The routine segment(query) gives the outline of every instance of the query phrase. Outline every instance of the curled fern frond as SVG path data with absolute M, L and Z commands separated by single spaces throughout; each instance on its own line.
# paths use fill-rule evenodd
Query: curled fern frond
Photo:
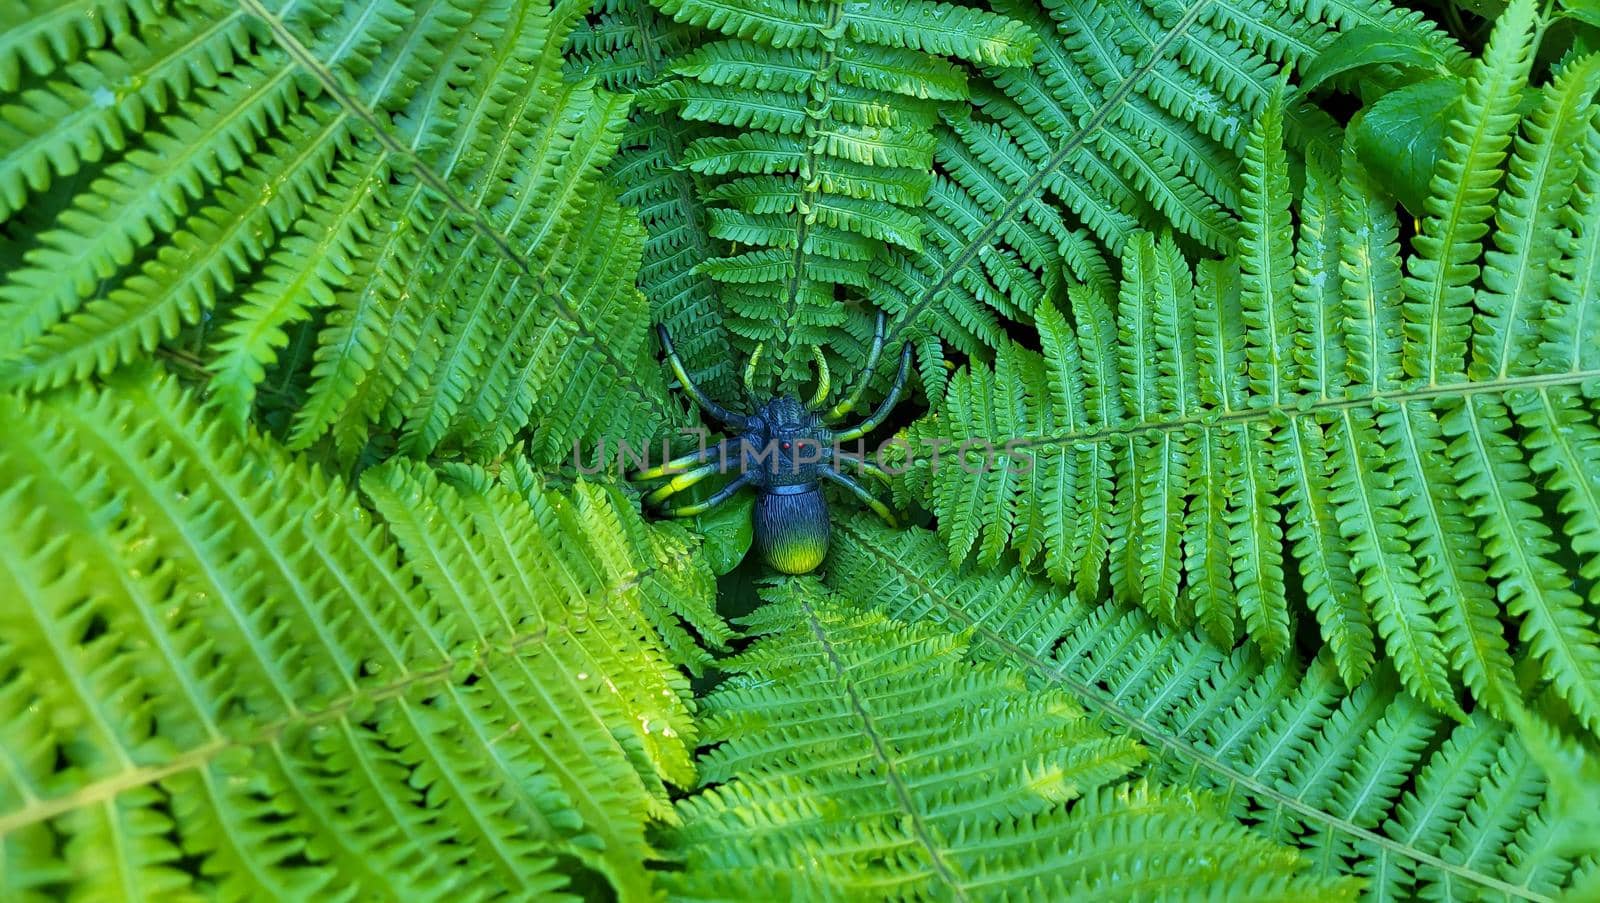
M 688 899 L 747 897 L 818 900 L 859 897 L 975 899 L 1016 895 L 1062 900 L 1103 894 L 1117 899 L 1350 898 L 1353 881 L 1308 877 L 1297 857 L 1219 816 L 1208 798 L 1126 778 L 1144 759 L 1140 745 L 1093 724 L 1058 690 L 1029 691 L 1013 670 L 966 664 L 966 641 L 937 626 L 902 624 L 858 607 L 809 580 L 792 580 L 767 590 L 767 604 L 749 620 L 757 641 L 723 666 L 732 676 L 706 699 L 706 739 L 717 744 L 700 757 L 705 789 L 679 804 L 682 823 L 673 836 L 687 868 L 669 879 L 674 895 Z
M 556 493 L 513 466 L 499 482 L 478 468 L 453 467 L 444 479 L 419 464 L 393 463 L 368 471 L 361 482 L 376 520 L 345 486 L 260 438 L 236 436 L 167 380 L 127 374 L 105 391 L 78 389 L 28 401 L 0 394 L 0 408 L 20 432 L 0 450 L 0 587 L 7 599 L 0 648 L 0 750 L 10 765 L 0 783 L 0 832 L 7 860 L 29 862 L 0 876 L 7 899 L 56 894 L 248 897 L 352 891 L 375 898 L 444 898 L 484 883 L 534 895 L 557 893 L 582 870 L 600 873 L 624 899 L 649 896 L 647 821 L 671 818 L 666 784 L 693 784 L 690 688 L 652 624 L 669 617 L 661 593 L 686 593 L 673 607 L 710 637 L 727 635 L 710 612 L 709 584 L 679 579 L 635 511 L 597 486 Z
M 926 531 L 891 531 L 857 518 L 846 524 L 835 544 L 827 581 L 893 617 L 955 633 L 970 642 L 970 656 L 983 662 L 1022 670 L 1040 691 L 1061 690 L 1108 723 L 1128 730 L 1152 752 L 1145 770 L 1151 779 L 1208 788 L 1227 800 L 1227 811 L 1281 842 L 1300 847 L 1319 876 L 1359 875 L 1368 899 L 1555 899 L 1580 874 L 1596 868 L 1581 820 L 1570 818 L 1547 792 L 1547 778 L 1514 732 L 1482 711 L 1460 721 L 1441 717 L 1400 689 L 1397 677 L 1385 667 L 1354 689 L 1345 688 L 1329 653 L 1303 666 L 1288 656 L 1266 663 L 1250 648 L 1220 649 L 1197 633 L 1161 627 L 1140 609 L 1109 602 L 1094 605 L 1019 570 L 950 569 L 936 538 Z

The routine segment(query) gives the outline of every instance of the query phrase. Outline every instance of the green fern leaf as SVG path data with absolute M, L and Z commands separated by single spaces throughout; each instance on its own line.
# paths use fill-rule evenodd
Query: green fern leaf
M 20 433 L 0 451 L 6 554 L 0 564 L 6 606 L 0 747 L 13 765 L 0 785 L 0 830 L 8 862 L 25 853 L 32 863 L 1 878 L 7 898 L 54 892 L 224 897 L 341 892 L 426 899 L 462 894 L 482 883 L 533 895 L 556 894 L 585 869 L 601 873 L 624 899 L 649 896 L 647 820 L 670 817 L 665 782 L 692 783 L 689 687 L 652 629 L 668 559 L 641 538 L 654 531 L 615 496 L 580 484 L 570 497 L 540 485 L 522 463 L 520 489 L 459 465 L 443 480 L 422 465 L 393 463 L 367 473 L 362 482 L 382 521 L 375 521 L 349 489 L 262 439 L 237 436 L 165 379 L 132 372 L 105 390 L 75 390 L 32 401 L 0 394 L 0 405 Z M 667 584 L 695 594 L 678 603 L 713 636 L 727 636 L 709 610 L 709 582 Z
M 1559 212 L 1568 203 L 1588 134 L 1593 132 L 1592 114 L 1594 93 L 1600 89 L 1600 56 L 1591 55 L 1566 68 L 1543 93 L 1542 104 L 1523 120 L 1523 128 L 1510 156 L 1508 177 L 1497 210 L 1492 249 L 1485 254 L 1484 289 L 1475 300 L 1484 315 L 1475 326 L 1471 362 L 1475 379 L 1504 378 L 1516 371 L 1528 372 L 1537 369 L 1538 316 L 1541 302 L 1550 296 L 1549 269 L 1561 251 Z
M 1105 258 L 1119 256 L 1135 231 L 1172 228 L 1218 250 L 1232 250 L 1239 235 L 1240 184 L 1237 174 L 1249 125 L 1280 85 L 1283 69 L 1313 58 L 1342 29 L 1365 23 L 1409 33 L 1444 59 L 1461 60 L 1461 50 L 1419 15 L 1365 2 L 1314 5 L 1308 16 L 1263 4 L 1208 3 L 1046 3 L 1043 12 L 1027 4 L 1003 1 L 995 10 L 1030 27 L 1041 38 L 1030 67 L 987 70 L 971 87 L 977 110 L 940 128 L 936 158 L 947 177 L 936 177 L 923 213 L 924 252 L 889 255 L 870 296 L 876 306 L 898 314 L 892 337 L 938 335 L 943 345 L 983 360 L 1004 342 L 1003 319 L 1029 321 L 1064 267 L 1077 280 L 1110 288 Z M 1296 104 L 1285 110 L 1287 132 L 1296 147 L 1338 141 L 1331 123 L 1314 109 Z M 942 374 L 925 363 L 934 395 L 942 389 Z
M 1595 375 L 1578 335 L 1594 300 L 1572 294 L 1593 272 L 1591 203 L 1597 135 L 1592 118 L 1592 61 L 1571 60 L 1527 117 L 1500 205 L 1502 232 L 1489 252 L 1463 238 L 1451 265 L 1488 268 L 1467 372 L 1440 384 L 1418 380 L 1415 282 L 1437 251 L 1426 226 L 1409 261 L 1412 289 L 1404 288 L 1392 205 L 1378 196 L 1346 150 L 1336 184 L 1330 166 L 1314 154 L 1296 236 L 1278 110 L 1270 104 L 1246 141 L 1242 258 L 1203 264 L 1192 284 L 1188 264 L 1146 235 L 1130 237 L 1114 309 L 1087 285 L 1068 291 L 1081 351 L 1061 341 L 1054 312 L 1036 316 L 1046 373 L 1089 400 L 1078 419 L 1056 415 L 1044 395 L 999 366 L 1022 353 L 1003 345 L 993 369 L 979 361 L 951 378 L 952 391 L 906 435 L 927 448 L 938 443 L 1003 450 L 997 467 L 1039 457 L 1055 477 L 1009 486 L 996 495 L 978 485 L 994 478 L 913 458 L 896 491 L 930 504 L 957 563 L 981 536 L 980 563 L 997 563 L 1002 540 L 1027 564 L 1094 594 L 1101 560 L 1092 551 L 1108 544 L 1112 598 L 1142 607 L 1167 627 L 1196 625 L 1219 643 L 1232 643 L 1239 624 L 1268 659 L 1285 653 L 1299 598 L 1315 618 L 1345 685 L 1356 687 L 1387 657 L 1404 687 L 1438 712 L 1464 718 L 1461 691 L 1506 717 L 1527 692 L 1513 664 L 1530 653 L 1580 720 L 1593 729 L 1600 662 L 1595 661 L 1592 620 L 1583 613 L 1600 552 L 1600 437 L 1586 392 Z M 1064 512 L 1083 510 L 1086 487 L 1104 485 L 1062 468 L 1065 452 L 1113 460 L 1103 519 L 1073 531 L 1032 526 L 1064 523 Z M 1481 70 L 1520 69 L 1519 11 L 1509 12 Z M 1481 166 L 1500 166 L 1458 140 L 1441 169 L 1476 184 Z M 1113 317 L 1120 332 L 1117 344 L 1084 338 Z M 1544 516 L 1539 488 L 1546 484 L 1559 520 Z M 1493 212 L 1494 195 L 1474 194 L 1471 206 Z M 1090 399 L 1109 385 L 1115 407 Z
M 775 374 L 778 386 L 791 390 L 807 378 L 812 346 L 830 347 L 848 360 L 859 360 L 842 297 L 861 297 L 874 282 L 875 263 L 893 248 L 916 254 L 925 248 L 923 227 L 916 212 L 930 192 L 933 142 L 930 130 L 944 105 L 967 98 L 965 74 L 945 60 L 947 56 L 981 65 L 1020 66 L 1029 61 L 1035 37 L 1023 25 L 985 11 L 917 0 L 815 7 L 806 4 L 664 0 L 656 5 L 676 21 L 727 35 L 700 45 L 673 63 L 674 78 L 642 91 L 643 106 L 744 133 L 697 138 L 685 151 L 686 164 L 717 183 L 704 197 L 717 205 L 710 211 L 709 234 L 736 247 L 704 262 L 700 270 L 718 283 L 736 335 L 767 348 L 758 377 Z
M 1242 270 L 1241 304 L 1248 333 L 1246 345 L 1250 392 L 1264 404 L 1278 405 L 1298 382 L 1298 364 L 1293 353 L 1294 313 L 1293 231 L 1289 208 L 1291 197 L 1282 132 L 1282 100 L 1270 102 L 1249 134 L 1244 153 L 1243 235 L 1239 257 Z
M 44 72 L 63 64 L 76 75 L 56 99 L 75 108 L 67 118 L 6 121 L 0 178 L 9 216 L 95 155 L 97 175 L 84 186 L 67 185 L 67 204 L 11 225 L 28 250 L 0 284 L 0 383 L 42 389 L 114 369 L 163 346 L 210 371 L 217 400 L 237 423 L 252 412 L 260 383 L 304 322 L 321 333 L 291 434 L 296 447 L 308 447 L 332 429 L 348 459 L 360 454 L 376 424 L 401 428 L 406 451 L 421 454 L 446 446 L 492 457 L 534 423 L 544 423 L 534 450 L 548 461 L 596 416 L 648 430 L 659 416 L 660 379 L 632 377 L 646 343 L 642 299 L 609 286 L 633 279 L 638 243 L 585 244 L 570 229 L 617 217 L 596 179 L 616 149 L 626 102 L 582 84 L 560 91 L 560 44 L 577 11 L 530 3 L 359 7 L 329 2 L 297 6 L 279 14 L 247 1 L 237 8 L 184 3 L 155 23 L 124 15 L 107 16 L 103 40 L 115 39 L 115 51 L 65 43 L 35 61 Z M 284 384 L 300 383 L 291 359 Z
M 858 594 L 886 615 L 956 634 L 970 644 L 969 656 L 983 663 L 1021 669 L 1038 692 L 1064 690 L 1089 711 L 1137 736 L 1152 752 L 1144 771 L 1155 780 L 1193 784 L 1218 792 L 1232 814 L 1303 850 L 1318 876 L 1361 875 L 1368 899 L 1441 899 L 1454 895 L 1533 900 L 1554 898 L 1585 866 L 1582 852 L 1558 843 L 1577 827 L 1545 792 L 1546 779 L 1516 735 L 1481 712 L 1462 722 L 1443 719 L 1401 691 L 1393 673 L 1384 667 L 1354 690 L 1345 689 L 1329 656 L 1321 656 L 1304 668 L 1287 657 L 1268 664 L 1246 649 L 1218 648 L 1194 633 L 1168 630 L 1137 610 L 1113 603 L 1091 604 L 1018 570 L 948 569 L 939 539 L 924 530 L 891 531 L 862 518 L 844 523 L 832 552 L 828 582 Z
M 749 895 L 821 900 L 843 896 L 971 898 L 1019 893 L 1069 899 L 1114 886 L 1123 895 L 1199 899 L 1232 894 L 1272 900 L 1301 892 L 1332 900 L 1350 894 L 1350 883 L 1308 879 L 1295 858 L 1217 817 L 1204 800 L 1121 778 L 1142 760 L 1140 747 L 1090 724 L 1059 692 L 1026 692 L 1019 679 L 1001 668 L 965 666 L 966 643 L 943 629 L 898 624 L 876 613 L 863 613 L 808 580 L 775 585 L 749 626 L 762 638 L 725 664 L 732 676 L 707 699 L 708 737 L 718 743 L 701 757 L 706 787 L 679 805 L 684 824 L 674 834 L 686 868 L 671 879 L 675 894 L 689 899 Z

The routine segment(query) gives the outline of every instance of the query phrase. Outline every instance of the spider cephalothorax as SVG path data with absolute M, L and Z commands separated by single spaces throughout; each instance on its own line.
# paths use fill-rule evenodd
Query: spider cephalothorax
M 829 393 L 829 377 L 825 358 L 817 351 L 819 375 L 816 393 L 807 404 L 791 396 L 774 396 L 748 415 L 735 414 L 708 398 L 689 378 L 664 327 L 659 332 L 664 351 L 679 381 L 707 414 L 738 434 L 716 445 L 635 474 L 636 479 L 672 478 L 646 495 L 646 503 L 653 505 L 713 474 L 737 471 L 739 476 L 701 503 L 662 510 L 667 516 L 684 517 L 703 513 L 750 486 L 758 492 L 753 521 L 755 544 L 764 561 L 784 573 L 808 573 L 820 564 L 829 548 L 830 522 L 820 484 L 825 479 L 846 488 L 891 524 L 895 522 L 890 510 L 857 482 L 835 468 L 840 463 L 887 481 L 886 473 L 860 456 L 841 453 L 838 444 L 859 439 L 882 423 L 895 405 L 908 373 L 911 351 L 909 345 L 903 347 L 898 372 L 886 398 L 862 423 L 836 432 L 831 426 L 854 409 L 883 347 L 883 322 L 880 315 L 864 374 L 851 394 L 825 412 L 818 413 Z M 744 373 L 747 392 L 760 352 L 759 346 Z

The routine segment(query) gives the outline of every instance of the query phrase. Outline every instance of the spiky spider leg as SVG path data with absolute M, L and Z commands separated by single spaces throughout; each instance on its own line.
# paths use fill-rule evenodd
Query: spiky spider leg
M 713 462 L 675 475 L 668 481 L 644 496 L 644 502 L 652 506 L 658 505 L 668 497 L 692 486 L 712 475 L 720 472 L 719 463 Z
M 727 410 L 708 397 L 691 379 L 676 351 L 669 333 L 664 324 L 657 324 L 658 335 L 673 372 L 683 387 L 706 413 L 732 428 L 742 427 L 745 418 Z
M 902 347 L 900 362 L 896 376 L 888 394 L 885 398 L 866 420 L 855 426 L 836 434 L 835 439 L 839 441 L 850 441 L 860 438 L 873 430 L 885 420 L 898 402 L 907 377 L 912 353 L 911 345 L 907 344 Z
M 819 346 L 812 346 L 811 351 L 818 368 L 818 377 L 815 393 L 806 406 L 808 410 L 815 411 L 823 405 L 831 391 L 831 383 L 830 372 L 825 355 Z
M 811 346 L 812 356 L 818 368 L 818 379 L 815 393 L 807 405 L 808 410 L 815 410 L 823 404 L 831 391 L 831 379 L 829 366 L 822 350 L 819 346 Z M 758 406 L 754 383 L 755 376 L 764 348 L 764 342 L 757 344 L 746 364 L 743 375 L 743 386 L 753 408 Z
M 845 454 L 833 455 L 833 460 L 840 461 L 855 466 L 863 472 L 880 480 L 887 485 L 891 482 L 890 475 L 877 466 L 871 463 L 861 456 Z
M 638 471 L 632 474 L 629 479 L 637 481 L 654 479 L 683 472 L 690 466 L 716 460 L 720 465 L 728 461 L 728 455 L 738 452 L 739 440 L 735 438 L 722 441 L 716 445 L 673 459 L 655 467 Z
M 733 497 L 738 491 L 756 480 L 756 473 L 747 472 L 731 482 L 702 502 L 663 510 L 659 513 L 667 517 L 678 518 L 695 516 L 711 509 Z
M 829 466 L 823 466 L 818 470 L 822 476 L 846 488 L 888 523 L 892 527 L 898 527 L 898 521 L 887 506 L 854 480 Z
M 742 377 L 742 384 L 752 410 L 759 410 L 759 404 L 755 390 L 754 382 L 758 366 L 764 350 L 765 342 L 759 342 L 755 347 L 746 363 Z
M 855 386 L 847 397 L 843 398 L 823 416 L 828 423 L 836 422 L 855 408 L 870 381 L 882 351 L 884 342 L 886 318 L 880 310 L 876 319 L 873 338 L 865 365 L 859 375 Z

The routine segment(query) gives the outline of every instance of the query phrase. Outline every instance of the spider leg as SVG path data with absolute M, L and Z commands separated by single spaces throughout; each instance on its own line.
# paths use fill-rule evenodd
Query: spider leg
M 888 507 L 851 478 L 842 474 L 827 465 L 818 469 L 822 476 L 846 488 L 888 523 L 891 527 L 898 527 L 898 522 Z
M 755 399 L 757 398 L 754 386 L 754 382 L 759 362 L 764 351 L 764 342 L 760 342 L 754 348 L 744 368 L 742 382 L 747 396 L 753 407 L 756 403 Z
M 820 346 L 812 346 L 812 353 L 818 369 L 818 378 L 815 393 L 806 406 L 808 410 L 815 411 L 825 402 L 831 390 L 831 381 L 829 367 L 825 356 Z
M 644 502 L 652 506 L 657 505 L 670 496 L 691 486 L 720 471 L 719 463 L 712 462 L 690 470 L 678 473 L 665 483 L 644 496 Z
M 880 480 L 887 485 L 891 480 L 890 476 L 884 470 L 868 461 L 862 456 L 845 454 L 835 455 L 833 459 L 850 464 L 858 468 L 863 472 Z
M 669 333 L 664 324 L 658 324 L 658 335 L 670 366 L 683 387 L 706 413 L 730 427 L 743 427 L 744 418 L 729 411 L 712 400 L 692 381 L 676 351 Z
M 739 442 L 737 438 L 725 440 L 713 446 L 673 459 L 655 467 L 638 471 L 631 475 L 631 480 L 650 480 L 682 472 L 690 466 L 714 460 L 721 464 L 730 452 L 736 451 Z
M 873 339 L 866 363 L 858 378 L 857 384 L 848 396 L 841 399 L 823 418 L 830 423 L 836 422 L 852 410 L 859 401 L 877 364 L 883 348 L 886 321 L 883 312 L 879 311 L 876 320 Z
M 837 441 L 849 441 L 862 437 L 880 425 L 887 417 L 897 403 L 906 380 L 912 353 L 911 345 L 907 344 L 902 347 L 898 371 L 888 394 L 868 418 L 855 426 L 835 435 Z
M 726 501 L 733 496 L 741 489 L 755 481 L 757 477 L 756 472 L 747 472 L 731 482 L 702 502 L 660 511 L 663 516 L 675 518 L 690 517 L 703 513 Z

